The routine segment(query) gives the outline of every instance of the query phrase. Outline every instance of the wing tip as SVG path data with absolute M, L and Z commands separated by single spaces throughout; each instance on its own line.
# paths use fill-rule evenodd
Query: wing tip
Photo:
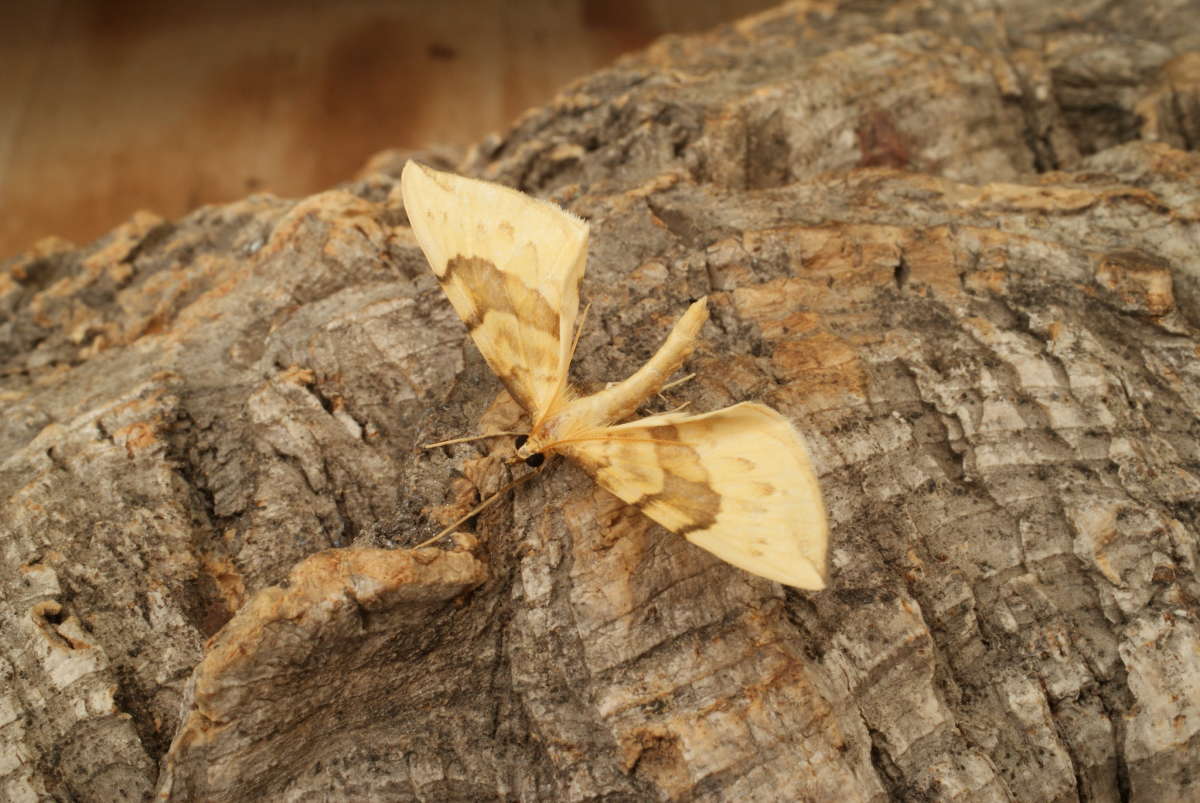
M 794 565 L 787 567 L 774 567 L 769 571 L 764 571 L 759 567 L 750 568 L 743 566 L 738 567 L 749 572 L 794 588 L 807 591 L 821 591 L 827 587 L 828 579 L 827 567 L 818 565 L 807 558 L 799 558 Z
M 410 159 L 405 164 L 401 174 L 401 196 L 407 211 L 411 200 L 420 198 L 420 194 L 435 185 L 444 190 L 449 189 L 437 179 L 441 174 L 437 171 Z
M 436 184 L 442 189 L 448 192 L 454 191 L 457 187 L 471 187 L 488 192 L 517 197 L 532 204 L 550 208 L 555 212 L 571 220 L 584 230 L 588 228 L 588 222 L 573 212 L 550 200 L 538 197 L 506 184 L 447 171 L 438 170 L 409 158 L 401 172 L 401 186 L 410 185 L 422 180 Z
M 785 584 L 798 589 L 810 591 L 820 591 L 826 589 L 828 580 L 827 572 L 818 570 L 816 566 L 810 564 L 801 571 L 793 574 L 791 580 L 780 580 Z
M 401 182 L 402 192 L 406 192 L 412 185 L 415 181 L 419 181 L 421 177 L 426 177 L 426 168 L 415 160 L 409 159 L 406 162 L 402 170 L 401 177 Z

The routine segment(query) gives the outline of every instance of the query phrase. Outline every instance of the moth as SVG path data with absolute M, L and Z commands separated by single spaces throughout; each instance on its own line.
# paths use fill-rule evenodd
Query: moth
M 578 339 L 576 331 L 580 282 L 585 270 L 589 227 L 583 220 L 553 204 L 500 185 L 440 172 L 409 161 L 402 172 L 401 192 L 412 230 L 441 286 L 490 368 L 529 416 L 532 426 L 526 437 L 517 437 L 517 457 L 533 467 L 558 453 L 576 462 L 601 486 L 658 523 L 742 570 L 802 589 L 823 589 L 826 578 L 827 522 L 819 486 L 802 437 L 782 415 L 759 403 L 740 403 L 708 414 L 667 413 L 625 422 L 643 402 L 658 391 L 693 350 L 707 316 L 707 296 L 691 304 L 654 356 L 630 377 L 594 394 L 581 396 L 568 384 L 568 371 Z

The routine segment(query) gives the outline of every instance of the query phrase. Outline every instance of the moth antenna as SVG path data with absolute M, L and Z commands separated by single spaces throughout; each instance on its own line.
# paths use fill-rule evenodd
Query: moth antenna
M 452 533 L 457 527 L 489 507 L 504 495 L 533 476 L 541 473 L 547 463 L 542 466 L 519 476 L 478 505 L 469 512 L 430 538 L 411 548 L 412 549 L 421 549 Z
M 495 437 L 501 437 L 521 435 L 528 433 L 520 432 L 506 432 L 508 431 L 456 438 L 434 443 L 425 444 L 420 448 L 429 449 L 447 445 L 468 442 Z
M 574 357 L 583 329 L 584 323 L 590 310 L 591 302 L 589 301 L 584 307 L 577 320 L 576 327 L 566 361 L 568 367 L 573 361 Z M 541 420 L 535 421 L 531 431 L 537 429 L 545 418 L 554 408 L 554 403 L 547 404 Z M 566 370 L 563 371 L 563 382 L 555 395 L 561 397 L 566 387 Z
M 557 440 L 546 447 L 551 448 L 559 444 L 589 441 L 616 441 L 636 443 L 650 443 L 680 446 L 688 446 L 683 441 L 654 438 L 626 437 L 615 435 L 590 435 L 570 437 Z
M 578 343 L 579 342 L 585 321 L 590 310 L 591 302 L 589 301 L 585 306 L 578 318 L 574 335 L 567 359 L 567 365 L 570 365 L 573 361 Z

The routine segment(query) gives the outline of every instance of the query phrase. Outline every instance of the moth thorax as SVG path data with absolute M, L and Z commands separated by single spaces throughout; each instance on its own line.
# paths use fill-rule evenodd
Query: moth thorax
M 543 461 L 545 456 L 544 451 L 543 440 L 533 435 L 520 435 L 515 439 L 516 453 L 518 458 L 535 467 Z

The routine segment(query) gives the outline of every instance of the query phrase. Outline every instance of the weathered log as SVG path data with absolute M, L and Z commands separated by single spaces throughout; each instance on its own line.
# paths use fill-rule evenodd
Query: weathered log
M 261 195 L 169 222 L 144 214 L 85 248 L 51 241 L 7 265 L 0 282 L 4 417 L 0 425 L 0 797 L 10 800 L 267 799 L 1200 800 L 1200 584 L 1197 580 L 1200 477 L 1200 112 L 1195 3 L 1113 3 L 1060 16 L 1051 5 L 1012 1 L 961 13 L 959 4 L 787 6 L 700 37 L 672 38 L 578 84 L 471 153 L 460 169 L 560 201 L 592 221 L 591 259 L 581 295 L 593 303 L 572 376 L 588 385 L 626 377 L 653 349 L 690 298 L 709 293 L 713 317 L 688 368 L 698 375 L 661 402 L 700 410 L 760 399 L 792 418 L 809 439 L 833 522 L 830 589 L 805 595 L 739 572 L 655 526 L 562 463 L 481 516 L 454 546 L 407 550 L 503 481 L 505 441 L 420 450 L 419 443 L 471 432 L 512 415 L 410 237 L 388 159 L 348 186 L 293 203 Z

